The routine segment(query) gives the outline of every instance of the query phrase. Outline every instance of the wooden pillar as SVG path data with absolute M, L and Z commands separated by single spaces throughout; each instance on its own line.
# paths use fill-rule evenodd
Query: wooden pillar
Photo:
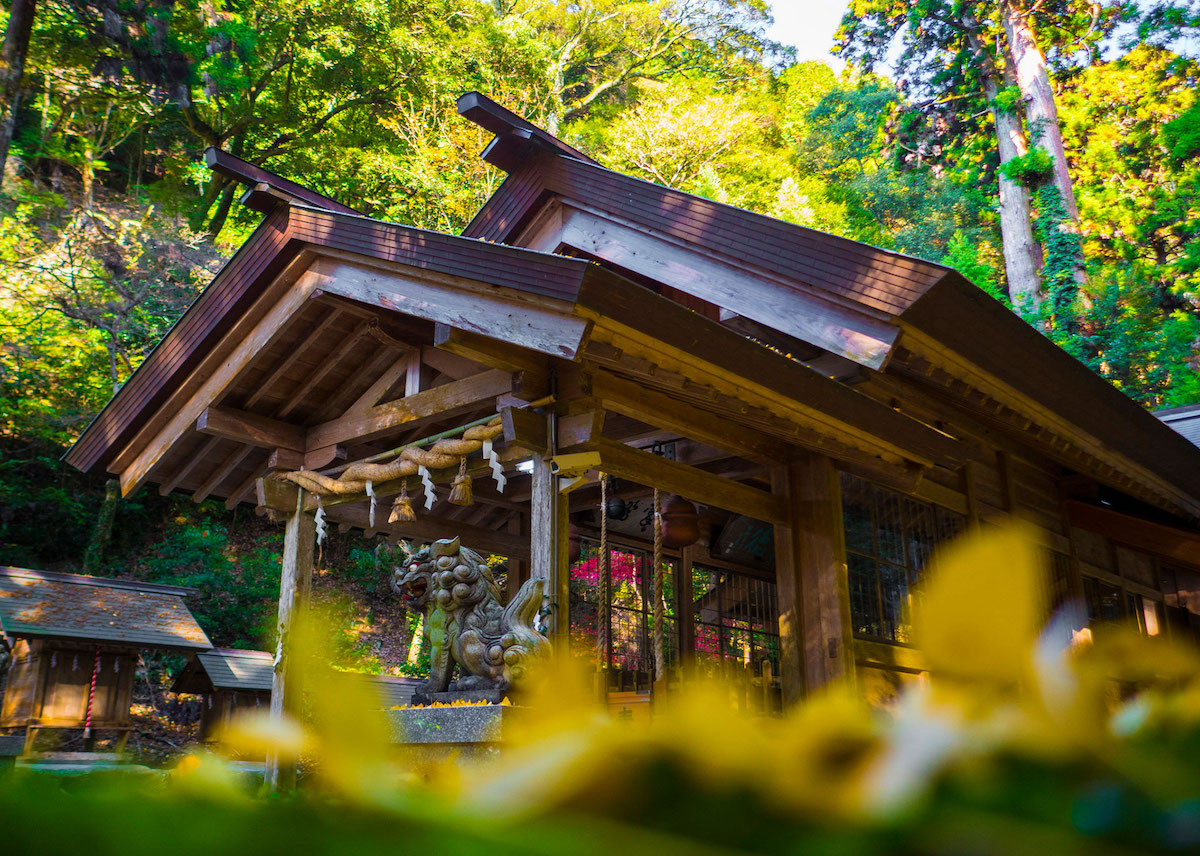
M 315 534 L 314 514 L 304 511 L 305 491 L 297 490 L 296 504 L 286 523 L 282 561 L 281 585 L 278 617 L 276 654 L 272 684 L 270 714 L 273 719 L 282 718 L 285 712 L 296 716 L 300 708 L 300 687 L 298 670 L 292 660 L 291 639 L 296 620 L 307 610 L 310 598 Z M 272 791 L 283 792 L 294 790 L 296 782 L 295 760 L 281 760 L 275 752 L 267 756 L 265 775 L 267 785 Z
M 530 577 L 530 566 L 527 560 L 509 557 L 508 576 L 505 595 L 506 603 L 511 600 Z M 529 537 L 529 530 L 526 515 L 519 511 L 509 519 L 506 527 L 509 534 Z
M 693 569 L 695 550 L 694 544 L 681 548 L 679 567 L 679 574 L 676 580 L 676 589 L 678 601 L 676 611 L 679 633 L 680 667 L 681 676 L 685 680 L 694 679 L 696 674 L 695 629 L 695 595 L 693 587 Z
M 548 457 L 535 452 L 532 457 L 533 462 L 530 508 L 530 578 L 545 580 L 547 587 L 547 594 L 551 594 L 550 586 L 554 561 L 553 534 L 556 522 L 554 512 L 555 499 L 552 476 Z
M 555 552 L 552 576 L 555 607 L 552 626 L 555 648 L 558 653 L 564 655 L 568 653 L 570 630 L 570 592 L 569 587 L 570 565 L 569 554 L 570 550 L 569 521 L 569 495 L 557 491 L 557 478 L 551 477 L 554 486 L 555 512 Z
M 787 497 L 789 526 L 775 526 L 777 587 L 781 644 L 781 678 L 784 704 L 797 702 L 804 694 L 836 680 L 854 681 L 854 656 L 845 553 L 842 533 L 840 484 L 838 474 L 830 458 L 809 453 L 772 472 L 774 492 Z

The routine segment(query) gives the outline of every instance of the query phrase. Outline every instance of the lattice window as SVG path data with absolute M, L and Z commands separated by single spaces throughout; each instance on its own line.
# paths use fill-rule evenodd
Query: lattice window
M 776 585 L 772 582 L 733 572 L 697 566 L 693 566 L 692 577 L 696 661 L 701 668 L 711 673 L 719 673 L 730 667 L 745 668 L 761 676 L 761 663 L 770 661 L 774 675 L 780 674 L 780 650 Z
M 922 570 L 936 546 L 960 534 L 966 527 L 965 517 L 942 507 L 892 491 L 844 472 L 841 477 L 844 530 L 847 558 L 852 625 L 855 635 L 883 641 L 904 643 L 911 640 L 907 616 Z
M 594 662 L 602 655 L 607 661 L 613 686 L 627 690 L 648 689 L 653 682 L 654 661 L 653 654 L 652 555 L 643 551 L 622 547 L 611 547 L 609 574 L 610 605 L 608 643 L 604 652 L 597 651 L 598 621 L 602 567 L 598 542 L 582 538 L 580 559 L 571 566 L 570 583 L 571 652 Z M 667 665 L 672 668 L 678 661 L 679 641 L 674 563 L 668 562 L 664 582 L 664 652 Z

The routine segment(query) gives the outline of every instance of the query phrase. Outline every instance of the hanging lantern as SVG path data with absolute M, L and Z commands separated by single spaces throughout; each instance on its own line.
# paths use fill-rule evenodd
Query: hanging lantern
M 605 505 L 605 509 L 607 516 L 610 520 L 616 520 L 621 521 L 627 519 L 629 515 L 629 510 L 626 501 L 615 493 L 617 485 L 617 480 L 610 477 L 607 485 L 608 497 Z
M 662 512 L 662 534 L 663 542 L 666 546 L 678 549 L 695 543 L 700 538 L 699 517 L 696 507 L 690 502 L 678 496 L 673 496 L 664 506 Z

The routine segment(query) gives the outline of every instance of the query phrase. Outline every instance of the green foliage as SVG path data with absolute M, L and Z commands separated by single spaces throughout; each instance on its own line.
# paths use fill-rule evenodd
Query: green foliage
M 217 647 L 255 648 L 274 648 L 274 618 L 278 607 L 281 536 L 277 533 L 260 537 L 254 545 L 235 551 L 228 527 L 204 504 L 198 507 L 183 506 L 176 517 L 169 537 L 154 547 L 141 552 L 133 566 L 113 569 L 130 572 L 147 581 L 192 587 L 198 591 L 188 599 L 190 609 Z
M 1037 214 L 1034 223 L 1035 234 L 1042 247 L 1044 262 L 1041 274 L 1047 309 L 1052 325 L 1074 329 L 1073 306 L 1077 290 L 1076 270 L 1082 258 L 1082 241 L 1067 215 L 1060 192 L 1055 184 L 1047 183 L 1037 188 L 1034 197 Z
M 1007 294 L 996 281 L 996 266 L 982 259 L 985 248 L 970 240 L 962 230 L 955 232 L 948 241 L 946 255 L 942 258 L 941 262 L 955 269 L 970 281 L 996 299 L 1006 303 L 1008 299 Z
M 1015 113 L 1019 104 L 1023 97 L 1019 87 L 1015 85 L 1010 85 L 999 89 L 995 97 L 989 102 L 989 106 L 992 106 L 1003 112 L 1011 113 Z
M 1162 130 L 1162 139 L 1168 150 L 1175 166 L 1181 166 L 1185 160 L 1200 155 L 1200 101 L 1199 100 L 1177 118 L 1165 124 Z
M 1000 167 L 1000 171 L 1006 178 L 1029 187 L 1033 187 L 1045 180 L 1053 174 L 1054 164 L 1051 155 L 1043 148 L 1039 146 L 1033 148 L 1024 154 L 1011 159 Z

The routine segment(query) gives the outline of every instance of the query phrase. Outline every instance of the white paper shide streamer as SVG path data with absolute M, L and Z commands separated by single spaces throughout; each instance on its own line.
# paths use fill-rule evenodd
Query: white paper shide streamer
M 491 469 L 493 478 L 496 484 L 498 492 L 503 493 L 506 485 L 506 476 L 504 475 L 502 465 L 490 439 L 483 440 L 482 453 L 484 457 L 488 462 Z
M 436 501 L 436 496 L 433 482 L 430 471 L 423 465 L 419 465 L 418 470 L 425 492 L 425 506 L 426 510 L 431 510 Z
M 370 527 L 374 527 L 377 498 L 371 481 L 366 481 L 366 493 L 370 498 L 368 523 Z
M 326 515 L 320 500 L 318 497 L 318 508 L 314 516 L 317 544 L 321 546 L 326 536 L 327 526 L 325 520 Z

